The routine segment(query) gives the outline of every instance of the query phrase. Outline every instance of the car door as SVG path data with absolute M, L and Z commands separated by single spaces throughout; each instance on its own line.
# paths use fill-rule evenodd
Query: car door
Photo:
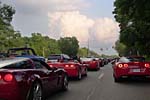
M 49 81 L 48 86 L 51 91 L 52 91 L 56 90 L 58 82 L 59 77 L 57 68 L 53 67 L 55 68 L 50 68 L 49 65 L 48 65 L 44 62 L 41 61 L 41 64 L 42 68 L 48 76 L 48 83 Z

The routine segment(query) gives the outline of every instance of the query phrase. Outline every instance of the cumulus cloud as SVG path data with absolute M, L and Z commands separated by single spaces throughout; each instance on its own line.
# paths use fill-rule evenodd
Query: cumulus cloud
M 105 42 L 113 44 L 117 39 L 119 34 L 119 30 L 118 23 L 116 23 L 113 19 L 105 17 L 106 18 L 100 18 L 96 20 L 95 21 L 94 28 L 93 26 L 93 31 L 96 36 L 95 39 L 100 42 L 103 43 L 107 43 Z
M 109 47 L 113 45 L 118 38 L 119 33 L 119 29 L 118 25 L 113 19 L 109 18 L 101 18 L 95 19 L 89 18 L 85 15 L 82 14 L 78 11 L 73 11 L 69 12 L 60 12 L 50 13 L 48 14 L 49 18 L 49 28 L 50 32 L 49 36 L 53 36 L 55 38 L 70 36 L 76 36 L 79 41 L 82 47 L 83 46 L 87 46 L 87 43 L 88 39 L 89 39 L 91 47 L 96 48 L 105 47 Z
M 90 19 L 84 15 L 80 14 L 79 11 L 74 11 L 70 12 L 60 12 L 50 13 L 48 14 L 50 23 L 49 24 L 50 29 L 50 33 L 54 33 L 49 35 L 53 35 L 56 38 L 58 36 L 66 37 L 73 36 L 77 37 L 80 42 L 83 41 L 87 40 L 87 39 L 89 36 L 89 29 L 93 26 L 94 22 L 92 19 Z M 56 30 L 58 31 L 55 31 Z

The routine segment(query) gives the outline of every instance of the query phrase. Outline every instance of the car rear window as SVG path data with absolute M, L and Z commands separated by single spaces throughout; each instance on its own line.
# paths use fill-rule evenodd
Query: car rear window
M 144 62 L 145 60 L 145 58 L 143 57 L 121 57 L 119 60 L 119 62 L 127 62 L 125 63 L 132 62 Z

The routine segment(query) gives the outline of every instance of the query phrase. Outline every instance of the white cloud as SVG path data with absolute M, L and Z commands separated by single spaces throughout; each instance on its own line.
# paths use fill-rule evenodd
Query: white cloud
M 58 38 L 61 36 L 65 37 L 68 36 L 73 36 L 77 37 L 77 38 L 80 42 L 81 46 L 87 46 L 87 45 L 88 37 L 90 42 L 90 47 L 95 48 L 108 47 L 112 47 L 112 46 L 118 38 L 119 34 L 119 29 L 118 25 L 113 19 L 109 18 L 103 18 L 95 19 L 89 18 L 85 15 L 82 14 L 78 11 L 71 11 L 69 12 L 58 12 L 50 13 L 48 14 L 49 18 L 49 28 L 50 32 L 49 36 L 54 36 L 52 37 Z
M 89 29 L 93 26 L 94 22 L 93 20 L 89 18 L 84 15 L 80 14 L 79 11 L 73 11 L 71 12 L 60 12 L 50 13 L 48 14 L 50 23 L 49 22 L 50 32 L 51 33 L 55 33 L 53 35 L 53 37 L 56 37 L 61 35 L 62 37 L 71 36 L 76 36 L 80 42 L 83 41 L 87 40 L 87 39 L 89 36 Z M 55 31 L 53 30 L 57 30 L 57 32 Z M 53 34 L 49 34 L 51 35 Z
M 116 23 L 113 19 L 109 18 L 105 17 L 107 18 L 100 18 L 96 20 L 95 19 L 95 23 L 94 26 L 92 30 L 94 30 L 94 34 L 97 36 L 95 37 L 99 42 L 103 43 L 107 42 L 108 43 L 114 44 L 114 42 L 118 39 L 119 31 L 118 23 Z

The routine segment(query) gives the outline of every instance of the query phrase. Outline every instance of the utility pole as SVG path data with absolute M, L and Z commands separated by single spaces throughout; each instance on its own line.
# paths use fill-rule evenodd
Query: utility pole
M 89 56 L 89 37 L 88 39 L 87 43 L 88 41 L 87 50 L 87 56 Z

